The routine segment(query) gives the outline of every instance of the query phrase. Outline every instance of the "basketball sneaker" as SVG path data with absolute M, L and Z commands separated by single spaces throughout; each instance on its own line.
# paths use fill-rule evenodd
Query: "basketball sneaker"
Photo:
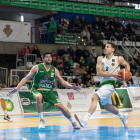
M 80 129 L 80 125 L 77 124 L 77 122 L 73 122 L 72 125 L 74 129 Z
M 4 116 L 4 120 L 11 121 L 9 122 L 13 121 L 8 115 L 6 116 Z
M 87 125 L 87 123 L 86 119 L 81 117 L 82 116 L 78 116 L 77 114 L 74 114 L 75 118 L 79 123 L 81 127 L 85 127 L 83 126 Z
M 39 129 L 44 128 L 45 128 L 45 120 L 43 119 L 40 120 Z
M 120 118 L 123 123 L 124 127 L 127 128 L 127 125 L 128 113 L 124 113 L 126 114 L 123 114 L 123 118 Z

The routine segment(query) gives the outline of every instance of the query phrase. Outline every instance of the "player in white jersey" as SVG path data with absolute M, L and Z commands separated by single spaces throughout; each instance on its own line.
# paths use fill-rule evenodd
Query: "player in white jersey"
M 116 79 L 120 80 L 120 76 L 118 73 L 118 72 L 120 69 L 120 65 L 124 65 L 123 66 L 130 71 L 130 67 L 128 63 L 126 62 L 122 56 L 114 56 L 114 51 L 115 53 L 116 48 L 115 44 L 111 43 L 107 43 L 107 44 L 104 51 L 105 56 L 102 56 L 98 57 L 96 68 L 97 70 L 97 75 L 99 76 L 100 82 L 99 89 L 94 95 L 93 93 L 91 104 L 87 114 L 82 118 L 76 114 L 75 115 L 76 120 L 77 120 L 82 127 L 83 127 L 88 124 L 87 123 L 88 119 L 89 119 L 96 109 L 97 103 L 99 100 L 106 110 L 116 115 L 120 118 L 124 125 L 124 127 L 127 127 L 127 123 L 128 115 L 127 113 L 123 114 L 114 106 L 112 104 L 111 95 L 114 93 L 115 89 L 115 82 L 118 80 Z

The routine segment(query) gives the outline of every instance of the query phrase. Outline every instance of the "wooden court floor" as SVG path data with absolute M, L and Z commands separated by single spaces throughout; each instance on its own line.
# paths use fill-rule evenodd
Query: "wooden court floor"
M 129 116 L 128 121 L 128 129 L 124 128 L 122 123 L 120 119 L 116 116 L 108 112 L 104 111 L 100 112 L 101 111 L 96 111 L 89 120 L 87 126 L 78 130 L 74 130 L 72 127 L 70 122 L 59 112 L 45 113 L 44 116 L 46 122 L 46 126 L 45 129 L 39 130 L 38 128 L 39 122 L 39 118 L 37 114 L 22 115 L 14 116 L 10 116 L 13 120 L 13 122 L 8 122 L 4 120 L 2 116 L 0 116 L 0 139 L 6 140 L 19 139 L 27 140 L 40 139 L 44 140 L 49 139 L 54 139 L 54 140 L 58 139 L 62 140 L 63 139 L 74 140 L 81 139 L 79 140 L 94 139 L 111 139 L 109 140 L 116 139 L 124 140 L 131 139 L 140 139 L 140 109 L 136 109 L 134 110 L 124 110 L 121 112 L 128 112 Z M 78 112 L 79 115 L 83 116 L 87 113 L 85 112 Z M 73 117 L 74 113 L 72 113 Z

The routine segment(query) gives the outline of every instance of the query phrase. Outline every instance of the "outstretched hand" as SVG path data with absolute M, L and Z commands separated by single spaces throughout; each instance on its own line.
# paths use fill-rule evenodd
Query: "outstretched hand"
M 72 89 L 75 90 L 80 91 L 81 89 L 81 87 L 79 86 L 73 85 Z
M 13 90 L 8 93 L 11 95 L 17 92 L 17 89 L 14 88 Z

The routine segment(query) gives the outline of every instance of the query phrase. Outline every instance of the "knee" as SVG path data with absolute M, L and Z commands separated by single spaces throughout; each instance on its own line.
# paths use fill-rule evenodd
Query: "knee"
M 39 103 L 42 101 L 42 95 L 40 94 L 38 94 L 34 97 L 36 98 L 36 102 Z
M 99 96 L 95 93 L 92 97 L 92 102 L 95 101 L 99 101 Z
M 55 105 L 56 108 L 60 110 L 64 108 L 65 107 L 61 104 L 57 104 L 59 105 Z

